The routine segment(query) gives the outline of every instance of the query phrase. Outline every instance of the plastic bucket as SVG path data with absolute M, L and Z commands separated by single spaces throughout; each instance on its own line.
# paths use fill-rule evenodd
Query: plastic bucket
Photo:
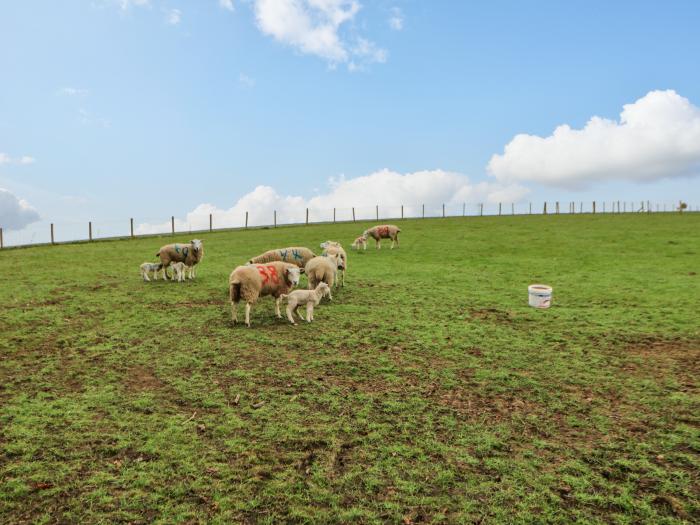
M 536 308 L 549 308 L 552 300 L 552 287 L 542 284 L 533 284 L 528 287 L 529 299 L 529 305 Z

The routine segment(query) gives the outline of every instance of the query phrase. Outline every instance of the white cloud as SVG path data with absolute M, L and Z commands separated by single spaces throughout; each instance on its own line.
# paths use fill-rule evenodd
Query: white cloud
M 247 88 L 253 88 L 255 85 L 255 79 L 246 75 L 240 72 L 239 77 L 239 83 L 243 86 Z
M 234 6 L 232 0 L 219 0 L 219 6 L 224 9 L 229 11 L 232 12 L 234 11 Z
M 365 176 L 347 179 L 343 177 L 330 179 L 326 192 L 310 198 L 280 194 L 270 186 L 259 186 L 239 199 L 231 208 L 221 209 L 209 204 L 201 204 L 181 219 L 176 219 L 176 229 L 180 231 L 205 229 L 209 227 L 209 214 L 214 215 L 215 227 L 240 226 L 244 224 L 245 213 L 249 211 L 249 225 L 270 225 L 273 221 L 273 212 L 277 210 L 279 223 L 304 222 L 307 206 L 313 221 L 321 217 L 332 218 L 332 208 L 347 210 L 353 207 L 373 215 L 374 206 L 378 204 L 383 208 L 398 213 L 401 205 L 406 205 L 406 215 L 419 213 L 421 204 L 435 208 L 443 204 L 455 206 L 463 203 L 490 202 L 518 202 L 529 192 L 521 186 L 487 182 L 472 185 L 467 177 L 458 173 L 436 170 L 422 171 L 404 174 L 384 169 Z M 170 231 L 170 221 L 159 224 L 140 224 L 136 230 L 140 234 Z
M 5 189 L 0 188 L 0 227 L 9 230 L 19 230 L 31 223 L 39 220 L 40 217 L 36 210 L 28 204 L 25 200 L 17 198 L 14 194 Z
M 89 91 L 86 89 L 70 87 L 64 87 L 59 90 L 60 94 L 68 96 L 85 96 L 89 94 Z
M 328 61 L 332 66 L 339 63 L 352 63 L 353 56 L 371 62 L 385 62 L 387 52 L 380 49 L 373 43 L 361 38 L 346 38 L 341 34 L 344 25 L 352 24 L 362 5 L 356 0 L 254 0 L 255 15 L 259 29 L 264 33 L 283 43 L 291 46 L 304 53 L 318 56 Z
M 110 128 L 111 124 L 110 120 L 93 114 L 89 111 L 83 108 L 78 109 L 78 113 L 80 116 L 80 121 L 85 125 L 96 125 L 105 128 Z
M 393 7 L 391 10 L 391 14 L 388 22 L 390 27 L 394 30 L 399 31 L 403 29 L 403 24 L 404 20 L 403 15 L 401 9 L 397 7 Z
M 146 7 L 150 6 L 150 0 L 116 0 L 121 9 L 125 11 L 132 7 L 132 6 L 137 7 Z
M 35 163 L 36 159 L 30 156 L 26 155 L 22 156 L 18 158 L 14 158 L 9 155 L 5 153 L 0 152 L 0 165 L 7 164 L 27 165 Z
M 166 22 L 170 25 L 176 25 L 180 24 L 182 12 L 178 9 L 170 9 L 167 14 L 166 17 Z
M 593 116 L 582 129 L 573 129 L 567 125 L 557 126 L 552 135 L 545 137 L 523 134 L 516 135 L 506 146 L 503 154 L 492 157 L 486 169 L 501 182 L 532 181 L 559 187 L 580 188 L 595 182 L 613 180 L 645 181 L 694 175 L 700 175 L 700 109 L 672 90 L 653 91 L 631 104 L 624 105 L 619 121 Z

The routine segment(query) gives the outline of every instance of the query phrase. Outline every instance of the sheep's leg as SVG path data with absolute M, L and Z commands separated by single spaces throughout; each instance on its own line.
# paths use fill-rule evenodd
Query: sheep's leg
M 275 299 L 275 311 L 276 315 L 278 318 L 282 318 L 281 311 L 280 313 L 280 309 L 281 297 L 280 299 L 279 297 Z
M 376 242 L 376 249 L 381 249 L 381 240 L 378 239 Z
M 245 320 L 246 326 L 250 328 L 251 324 L 250 325 L 250 320 L 251 304 L 248 302 L 246 302 L 245 315 Z
M 296 325 L 296 322 L 294 321 L 293 314 L 293 308 L 291 303 L 288 303 L 286 310 L 288 320 L 294 325 Z
M 313 310 L 314 306 L 312 301 L 308 302 L 306 306 L 307 314 L 307 322 L 309 323 L 313 321 Z
M 235 325 L 236 324 L 238 320 L 237 317 L 237 304 L 232 301 L 231 304 L 232 321 Z
M 395 243 L 394 239 L 392 239 L 391 244 L 390 250 L 391 248 L 393 251 L 394 247 L 394 243 Z
M 157 270 L 153 272 L 153 274 L 154 280 L 158 280 L 158 270 Z
M 294 310 L 294 312 L 301 320 L 305 320 L 305 318 L 300 314 L 298 310 L 299 306 L 300 305 L 297 305 Z
M 150 278 L 149 280 L 147 272 L 141 272 L 142 277 L 144 281 L 150 281 Z

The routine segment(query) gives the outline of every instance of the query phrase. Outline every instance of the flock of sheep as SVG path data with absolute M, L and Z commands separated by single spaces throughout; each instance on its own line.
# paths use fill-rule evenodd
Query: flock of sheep
M 245 301 L 245 325 L 250 327 L 250 310 L 259 297 L 270 295 L 275 299 L 275 314 L 281 319 L 280 304 L 283 299 L 287 301 L 287 319 L 296 326 L 294 314 L 303 320 L 298 311 L 299 306 L 306 306 L 306 322 L 314 320 L 313 311 L 325 295 L 332 299 L 332 287 L 345 284 L 345 273 L 347 269 L 347 254 L 339 242 L 327 241 L 320 244 L 323 251 L 319 257 L 306 247 L 292 247 L 269 250 L 249 260 L 247 264 L 235 268 L 229 278 L 229 292 L 233 323 L 238 322 L 237 306 L 240 301 Z M 161 271 L 164 280 L 184 281 L 189 273 L 189 279 L 196 277 L 195 266 L 203 260 L 204 248 L 201 240 L 195 239 L 186 244 L 176 243 L 162 246 L 156 255 L 161 259 L 159 263 L 144 262 L 140 267 L 141 276 L 146 281 L 150 281 L 149 274 L 156 279 Z M 375 238 L 377 250 L 381 248 L 381 239 L 391 239 L 391 249 L 399 245 L 398 235 L 401 230 L 395 225 L 379 225 L 364 231 L 352 244 L 353 248 L 366 250 L 368 237 Z M 299 283 L 301 273 L 307 274 L 308 290 L 293 290 Z M 169 277 L 166 269 L 172 267 L 173 275 Z

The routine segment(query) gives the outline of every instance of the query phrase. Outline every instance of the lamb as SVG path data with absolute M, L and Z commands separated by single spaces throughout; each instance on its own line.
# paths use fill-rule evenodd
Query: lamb
M 294 320 L 292 313 L 293 312 L 301 319 L 303 319 L 297 310 L 300 305 L 306 305 L 307 316 L 306 321 L 310 323 L 314 320 L 313 312 L 315 306 L 317 306 L 324 295 L 330 295 L 330 287 L 325 282 L 321 282 L 312 290 L 296 290 L 288 294 L 279 295 L 281 299 L 287 299 L 287 305 L 286 311 L 289 321 L 294 325 L 298 324 Z
M 185 273 L 187 268 L 183 262 L 175 262 L 170 264 L 173 271 L 173 280 L 177 280 L 179 282 L 183 282 L 185 279 Z
M 233 323 L 237 323 L 237 305 L 242 299 L 246 302 L 245 315 L 245 325 L 250 328 L 250 309 L 260 296 L 272 295 L 275 299 L 275 312 L 278 318 L 282 317 L 280 311 L 280 295 L 289 293 L 299 283 L 300 275 L 304 270 L 291 263 L 275 261 L 267 264 L 259 264 L 239 266 L 234 269 L 229 278 L 229 290 Z
M 376 248 L 381 249 L 381 239 L 387 238 L 392 240 L 391 249 L 394 249 L 394 242 L 398 246 L 399 244 L 398 235 L 401 229 L 394 225 L 381 225 L 368 229 L 362 234 L 365 239 L 369 236 L 374 238 L 376 242 Z
M 362 247 L 363 247 L 365 251 L 367 248 L 367 237 L 363 234 L 355 239 L 352 244 L 351 247 L 358 250 Z
M 204 252 L 203 244 L 201 240 L 195 239 L 189 243 L 185 244 L 176 243 L 163 246 L 156 255 L 161 261 L 164 279 L 168 279 L 167 268 L 172 262 L 182 262 L 190 269 L 188 278 L 192 279 L 195 275 L 195 271 L 194 266 L 203 260 Z
M 149 277 L 149 273 L 153 271 L 153 276 L 156 281 L 158 277 L 158 273 L 161 269 L 161 265 L 157 263 L 144 262 L 140 267 L 140 273 L 144 281 L 150 281 Z
M 337 280 L 335 284 L 336 288 L 339 284 L 344 287 L 345 273 L 347 269 L 347 254 L 339 242 L 329 240 L 319 245 L 324 249 L 322 255 L 338 255 L 338 262 L 337 267 L 340 272 L 340 279 Z
M 312 251 L 304 247 L 289 247 L 287 248 L 275 249 L 267 251 L 260 255 L 249 260 L 247 264 L 262 264 L 275 261 L 280 261 L 294 264 L 301 268 L 305 267 L 309 260 L 317 256 Z
M 338 267 L 338 255 L 316 256 L 308 262 L 305 268 L 305 272 L 308 280 L 308 289 L 314 289 L 320 282 L 324 282 L 331 288 L 334 284 Z M 329 289 L 329 297 L 332 301 L 332 295 Z

